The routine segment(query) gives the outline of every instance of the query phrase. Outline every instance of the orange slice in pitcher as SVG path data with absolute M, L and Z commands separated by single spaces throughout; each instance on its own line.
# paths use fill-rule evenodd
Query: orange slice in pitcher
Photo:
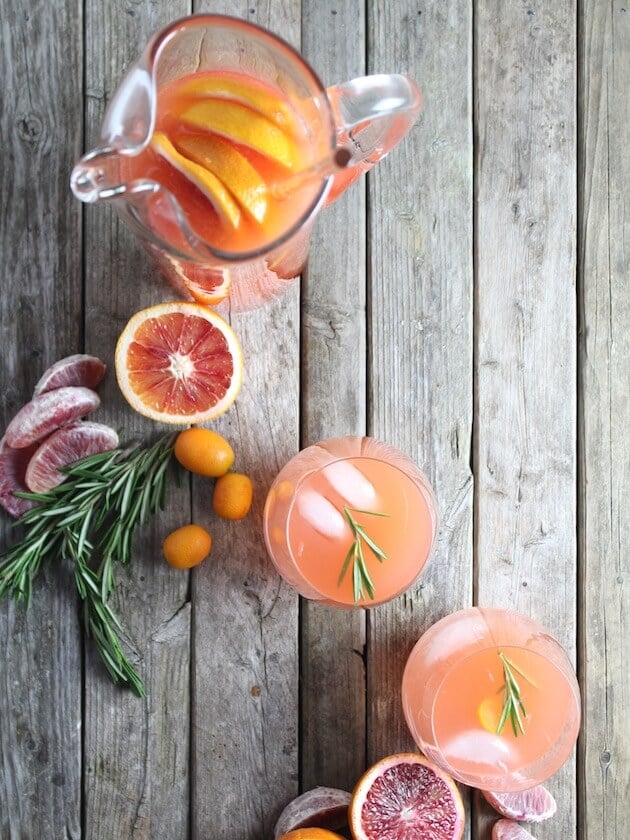
M 258 172 L 240 152 L 218 136 L 207 135 L 188 135 L 177 137 L 175 141 L 177 148 L 189 159 L 213 173 L 233 195 L 248 214 L 259 223 L 263 222 L 267 209 L 267 190 L 265 182 Z
M 151 145 L 155 152 L 187 178 L 209 199 L 222 221 L 235 229 L 239 226 L 241 213 L 238 205 L 222 181 L 211 172 L 183 155 L 179 152 L 163 132 L 155 132 L 151 140 Z
M 290 107 L 282 98 L 255 84 L 251 78 L 240 79 L 233 76 L 223 76 L 219 74 L 204 75 L 199 73 L 178 84 L 178 93 L 183 96 L 201 98 L 207 97 L 232 100 L 257 111 L 283 129 L 290 130 L 294 122 L 295 117 Z
M 212 310 L 200 304 L 189 302 L 167 302 L 140 311 L 130 319 L 118 341 L 115 354 L 116 374 L 121 391 L 131 406 L 139 413 L 157 421 L 174 424 L 198 424 L 218 416 L 230 407 L 239 392 L 242 378 L 242 356 L 238 341 L 230 326 Z
M 230 100 L 204 99 L 183 110 L 180 118 L 189 125 L 221 136 L 252 149 L 290 169 L 294 167 L 298 158 L 298 151 L 292 139 L 275 124 L 262 115 L 241 104 Z

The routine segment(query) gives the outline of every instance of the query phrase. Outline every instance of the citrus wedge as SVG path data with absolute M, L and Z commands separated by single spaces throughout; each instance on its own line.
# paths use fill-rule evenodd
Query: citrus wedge
M 238 227 L 241 215 L 240 208 L 224 184 L 213 173 L 181 154 L 163 132 L 155 132 L 151 140 L 151 147 L 172 166 L 192 182 L 210 201 L 222 221 L 234 229 Z
M 204 99 L 185 109 L 181 115 L 181 119 L 190 126 L 220 135 L 232 141 L 250 148 L 290 169 L 294 167 L 298 158 L 298 151 L 294 143 L 287 134 L 267 118 L 245 106 L 229 100 Z
M 357 840 L 382 840 L 386 837 L 416 837 L 428 840 L 459 840 L 463 834 L 465 822 L 464 807 L 458 790 L 453 780 L 436 766 L 418 754 L 409 753 L 389 756 L 378 762 L 363 775 L 354 790 L 349 810 L 349 822 L 353 837 Z
M 229 408 L 239 392 L 242 378 L 242 357 L 237 338 L 229 325 L 212 310 L 198 303 L 186 302 L 168 302 L 140 311 L 129 320 L 118 341 L 115 356 L 116 375 L 122 392 L 133 409 L 154 420 L 174 424 L 197 424 L 218 416 Z
M 533 836 L 516 822 L 512 820 L 502 819 L 494 824 L 492 831 L 492 840 L 536 840 Z
M 498 792 L 482 791 L 482 795 L 495 810 L 503 816 L 509 819 L 531 823 L 538 823 L 550 818 L 556 813 L 557 804 L 551 793 L 542 785 L 538 785 L 529 789 L 520 792 L 504 793 Z
M 258 112 L 285 130 L 291 128 L 294 121 L 294 116 L 288 104 L 279 97 L 264 89 L 254 85 L 250 77 L 242 81 L 232 76 L 224 76 L 217 74 L 211 75 L 196 75 L 179 84 L 178 91 L 183 96 L 203 98 L 209 97 L 233 100 Z
M 175 279 L 169 274 L 172 283 L 180 294 L 189 294 L 195 301 L 208 305 L 216 305 L 225 299 L 229 293 L 231 282 L 231 275 L 229 269 L 210 269 L 192 262 L 180 260 L 171 256 L 165 255 L 176 276 Z
M 239 151 L 217 136 L 207 135 L 188 135 L 175 138 L 176 146 L 186 157 L 213 173 L 231 192 L 246 212 L 258 223 L 263 223 L 267 209 L 267 188 L 265 182 L 257 171 Z

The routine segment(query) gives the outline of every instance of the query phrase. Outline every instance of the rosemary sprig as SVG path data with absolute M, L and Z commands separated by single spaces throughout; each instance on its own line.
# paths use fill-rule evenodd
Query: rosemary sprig
M 172 455 L 175 434 L 168 434 L 149 447 L 137 446 L 90 456 L 65 468 L 67 480 L 49 492 L 19 494 L 37 503 L 17 521 L 26 528 L 24 537 L 0 556 L 0 598 L 7 594 L 28 606 L 32 593 L 32 583 L 43 564 L 58 559 L 73 563 L 76 587 L 83 602 L 83 622 L 114 681 L 126 683 L 140 696 L 145 695 L 142 681 L 125 655 L 121 642 L 123 627 L 107 601 L 116 584 L 114 563 L 129 564 L 135 529 L 144 524 L 151 515 L 164 506 L 167 470 Z
M 372 516 L 387 517 L 388 514 L 352 508 L 343 505 L 342 510 L 353 536 L 353 540 L 343 563 L 338 580 L 338 586 L 342 583 L 350 564 L 352 564 L 353 593 L 355 603 L 359 603 L 362 599 L 366 600 L 366 594 L 372 601 L 375 597 L 375 587 L 367 566 L 363 545 L 365 542 L 380 563 L 387 559 L 387 555 L 366 532 L 365 528 L 358 523 L 352 514 L 359 513 Z
M 520 688 L 515 676 L 515 672 L 529 682 L 531 682 L 523 672 L 499 650 L 498 654 L 503 666 L 504 680 L 503 692 L 504 692 L 503 706 L 500 718 L 497 725 L 496 734 L 500 734 L 509 718 L 515 736 L 525 733 L 523 718 L 527 718 L 527 714 L 522 700 Z

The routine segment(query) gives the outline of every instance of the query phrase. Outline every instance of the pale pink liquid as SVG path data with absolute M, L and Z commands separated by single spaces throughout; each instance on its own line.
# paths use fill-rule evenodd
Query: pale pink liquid
M 530 618 L 505 610 L 471 608 L 446 617 L 428 630 L 415 646 L 407 662 L 402 685 L 402 703 L 407 723 L 420 749 L 456 779 L 477 788 L 496 791 L 516 791 L 535 786 L 554 774 L 568 758 L 575 744 L 580 724 L 580 702 L 578 685 L 568 657 L 558 643 Z M 526 714 L 523 718 L 523 731 L 515 734 L 509 721 L 497 732 L 504 696 L 504 673 L 499 651 L 522 673 L 515 672 Z
M 304 596 L 338 606 L 372 606 L 389 600 L 407 589 L 419 575 L 429 556 L 435 539 L 437 519 L 433 494 L 425 477 L 412 461 L 392 447 L 370 438 L 348 437 L 324 442 L 301 452 L 280 472 L 269 493 L 265 508 L 264 523 L 265 538 L 270 555 L 280 574 Z M 380 561 L 367 545 L 363 544 L 364 558 L 374 585 L 374 599 L 367 593 L 356 603 L 351 562 L 341 582 L 340 573 L 354 536 L 343 514 L 344 505 L 350 508 L 353 517 L 388 557 Z

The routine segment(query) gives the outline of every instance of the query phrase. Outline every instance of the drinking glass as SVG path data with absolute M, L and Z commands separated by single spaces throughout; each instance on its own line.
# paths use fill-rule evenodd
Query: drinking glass
M 301 451 L 284 466 L 271 486 L 264 509 L 264 534 L 269 554 L 279 573 L 304 597 L 337 607 L 374 606 L 390 600 L 409 588 L 420 574 L 431 554 L 437 531 L 437 515 L 434 495 L 426 477 L 411 459 L 392 446 L 370 437 L 348 436 L 320 442 Z
M 510 610 L 474 607 L 456 612 L 437 622 L 419 639 L 408 659 L 402 680 L 402 704 L 408 726 L 421 751 L 459 781 L 479 789 L 503 792 L 524 790 L 541 783 L 555 773 L 570 756 L 576 741 L 580 724 L 580 697 L 578 684 L 569 658 L 561 646 L 540 624 L 525 616 Z

